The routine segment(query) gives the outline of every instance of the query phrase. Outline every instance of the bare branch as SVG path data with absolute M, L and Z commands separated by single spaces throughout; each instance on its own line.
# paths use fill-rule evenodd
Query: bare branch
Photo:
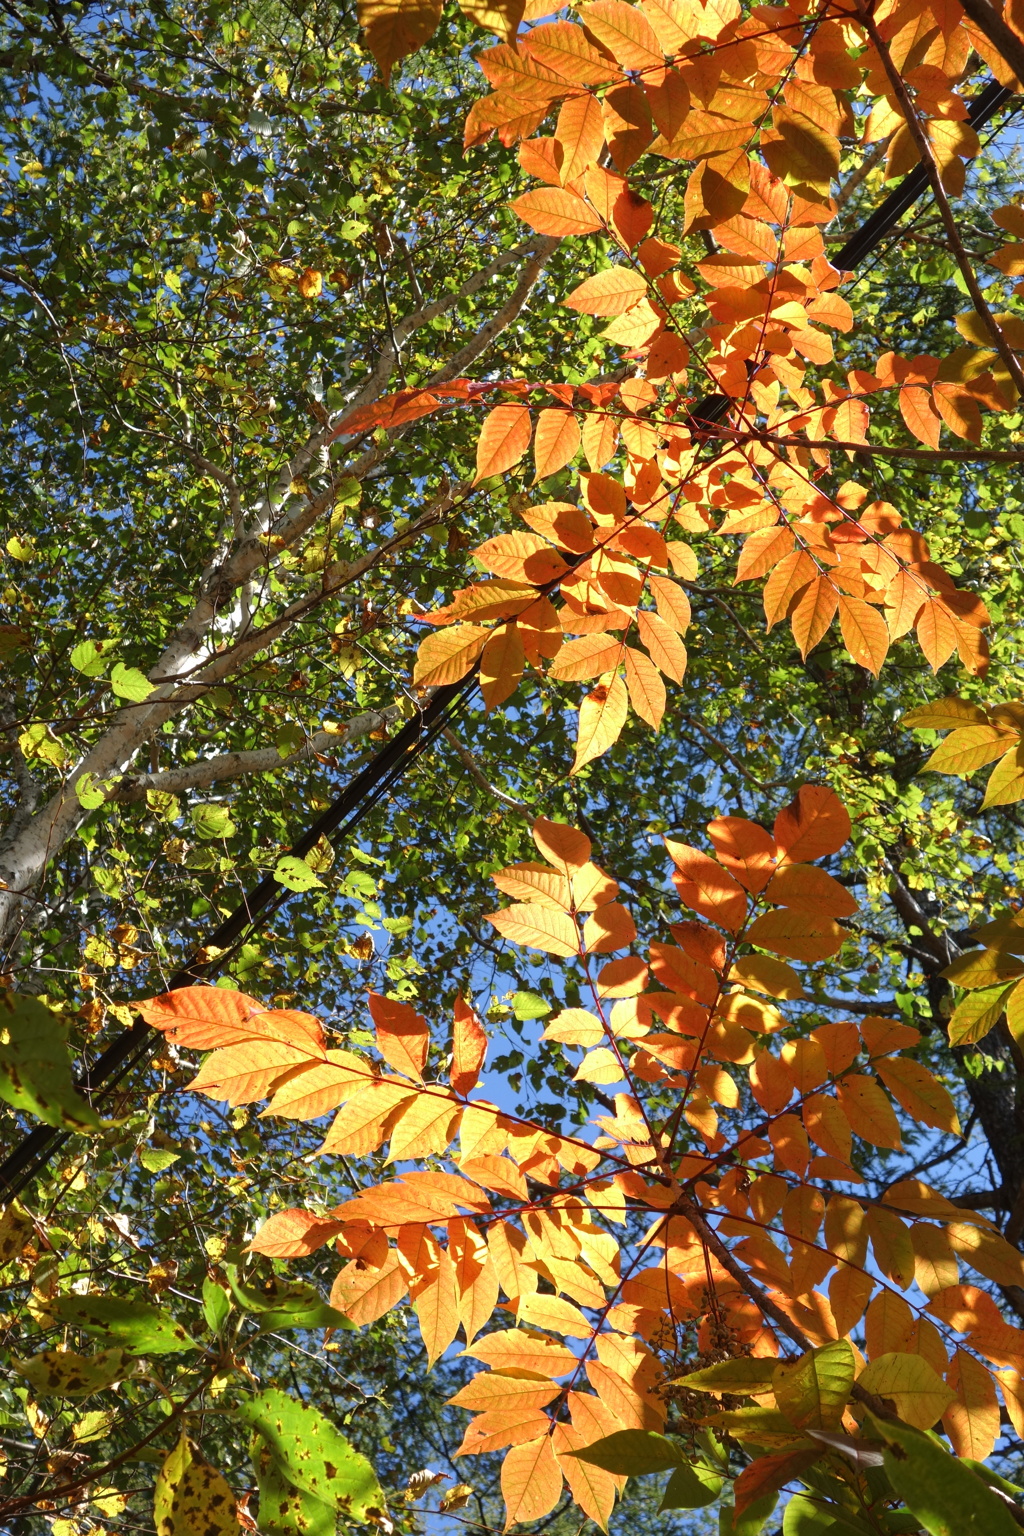
M 516 800 L 489 782 L 477 758 L 459 740 L 451 729 L 447 728 L 443 732 L 444 738 L 455 751 L 475 782 L 488 794 L 502 803 L 524 815 L 532 815 L 533 811 L 530 806 Z
M 397 703 L 379 711 L 369 711 L 354 717 L 343 729 L 333 732 L 322 730 L 309 737 L 300 748 L 282 758 L 276 747 L 222 754 L 165 771 L 126 776 L 120 785 L 110 792 L 108 799 L 124 804 L 141 802 L 151 792 L 178 794 L 228 780 L 234 780 L 251 775 L 276 772 L 352 744 L 376 730 L 380 730 L 402 718 L 405 708 Z

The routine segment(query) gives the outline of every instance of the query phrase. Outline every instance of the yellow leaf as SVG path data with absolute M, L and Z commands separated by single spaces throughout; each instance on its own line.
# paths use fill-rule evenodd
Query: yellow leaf
M 886 1353 L 871 1361 L 858 1378 L 861 1387 L 881 1397 L 892 1399 L 899 1415 L 904 1421 L 922 1430 L 930 1429 L 954 1399 L 954 1394 L 921 1355 L 901 1353 Z
M 567 957 L 578 955 L 580 946 L 579 934 L 575 924 L 566 914 L 533 904 L 518 904 L 499 912 L 487 915 L 486 919 L 506 937 L 518 944 L 548 953 Z
M 614 1052 L 606 1047 L 599 1047 L 588 1052 L 574 1076 L 574 1080 L 603 1084 L 609 1084 L 620 1081 L 624 1078 L 624 1071 Z
M 607 683 L 601 683 L 587 695 L 581 704 L 575 756 L 571 772 L 574 776 L 587 763 L 600 756 L 614 744 L 624 726 L 628 712 L 628 697 L 625 684 L 620 676 L 615 676 Z

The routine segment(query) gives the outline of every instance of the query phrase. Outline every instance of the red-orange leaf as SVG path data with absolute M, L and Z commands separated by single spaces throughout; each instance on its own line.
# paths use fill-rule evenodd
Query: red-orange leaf
M 747 900 L 742 888 L 728 871 L 707 855 L 685 844 L 666 839 L 666 848 L 678 871 L 673 880 L 682 899 L 687 905 L 733 932 L 739 929 L 746 918 Z
M 429 1032 L 426 1019 L 408 1004 L 371 992 L 368 996 L 369 1010 L 376 1026 L 376 1041 L 378 1049 L 390 1066 L 407 1076 L 421 1078 L 429 1048 Z
M 465 1001 L 460 993 L 456 996 L 454 1020 L 452 1064 L 450 1078 L 452 1088 L 457 1094 L 466 1095 L 476 1086 L 486 1056 L 487 1046 L 487 1037 L 480 1020 L 473 1008 Z
M 420 644 L 412 681 L 418 686 L 432 687 L 454 682 L 466 675 L 475 663 L 489 637 L 489 631 L 479 626 L 464 624 L 456 625 L 431 633 Z
M 931 449 L 938 449 L 940 440 L 941 419 L 934 405 L 930 391 L 919 385 L 905 385 L 900 389 L 899 402 L 901 414 L 910 431 Z
M 823 785 L 804 785 L 792 802 L 778 813 L 774 826 L 774 836 L 782 856 L 779 862 L 809 862 L 839 850 L 849 838 L 851 829 L 848 813 L 834 791 Z

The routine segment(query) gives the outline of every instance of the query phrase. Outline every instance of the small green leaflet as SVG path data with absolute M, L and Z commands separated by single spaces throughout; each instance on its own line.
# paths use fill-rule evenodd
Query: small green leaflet
M 253 1435 L 253 1458 L 259 1489 L 259 1523 L 262 1536 L 336 1536 L 337 1512 L 335 1507 L 298 1488 L 285 1477 L 266 1444 L 258 1435 Z
M 616 1475 L 639 1476 L 682 1467 L 686 1459 L 681 1449 L 666 1437 L 651 1431 L 628 1429 L 613 1433 L 580 1450 L 568 1453 L 583 1461 L 597 1466 Z
M 193 807 L 190 812 L 191 818 L 196 835 L 201 838 L 211 840 L 232 837 L 236 830 L 227 807 L 219 804 L 201 804 Z
M 320 887 L 324 885 L 303 858 L 289 855 L 280 859 L 273 871 L 274 880 L 292 891 L 301 892 Z
M 142 702 L 151 696 L 155 688 L 138 668 L 128 667 L 121 663 L 116 663 L 111 672 L 111 687 L 119 697 L 129 702 Z
M 896 1492 L 930 1536 L 1019 1536 L 1020 1528 L 999 1495 L 927 1433 L 896 1420 L 882 1420 L 868 1412 L 867 1421 L 878 1438 L 885 1442 L 885 1470 Z
M 544 1017 L 552 1011 L 550 1005 L 542 998 L 536 994 L 528 991 L 516 991 L 511 1000 L 513 1013 L 516 1019 L 523 1022 Z
M 85 640 L 71 650 L 68 660 L 72 666 L 88 678 L 99 677 L 106 671 L 108 660 L 115 647 L 115 641 L 108 639 Z
M 221 1284 L 209 1277 L 204 1280 L 202 1290 L 203 1311 L 206 1324 L 214 1334 L 219 1334 L 231 1311 L 231 1300 L 227 1292 Z
M 162 1172 L 179 1160 L 180 1154 L 174 1151 L 150 1148 L 144 1148 L 139 1155 L 141 1165 L 149 1172 Z
M 197 1349 L 197 1345 L 170 1313 L 151 1305 L 108 1296 L 83 1296 L 65 1295 L 55 1302 L 53 1310 L 61 1321 L 90 1333 L 116 1340 L 128 1351 L 136 1355 L 177 1353 Z

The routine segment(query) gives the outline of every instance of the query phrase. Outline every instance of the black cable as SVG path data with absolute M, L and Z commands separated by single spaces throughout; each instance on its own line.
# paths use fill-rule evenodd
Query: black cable
M 373 808 L 454 717 L 476 679 L 479 663 L 463 680 L 439 688 L 426 707 L 397 734 L 351 782 L 342 794 L 294 844 L 290 853 L 301 858 L 323 837 L 340 842 Z M 293 894 L 266 875 L 219 926 L 201 948 L 220 951 L 212 960 L 199 960 L 199 950 L 169 979 L 168 991 L 211 979 L 222 969 L 245 937 L 266 921 Z M 929 185 L 924 166 L 912 170 L 835 256 L 833 265 L 852 272 L 881 242 Z M 92 1102 L 100 1102 L 154 1046 L 153 1031 L 141 1020 L 114 1040 L 86 1072 L 77 1087 Z M 70 1134 L 44 1125 L 29 1133 L 0 1166 L 0 1193 L 16 1194 L 37 1175 Z M 976 129 L 989 121 L 1014 93 L 993 81 L 971 102 L 967 121 Z M 696 402 L 687 420 L 698 429 L 712 427 L 724 417 L 733 401 L 718 393 Z M 575 567 L 584 556 L 578 555 L 570 564 Z
M 324 837 L 336 846 L 364 819 L 452 720 L 477 678 L 478 664 L 462 680 L 438 688 L 426 706 L 398 732 L 293 845 L 290 854 L 302 858 Z M 294 893 L 268 875 L 260 881 L 168 981 L 167 992 L 211 980 L 222 970 L 244 939 L 269 919 Z M 141 1019 L 118 1036 L 89 1067 L 75 1086 L 94 1105 L 102 1101 L 157 1044 L 153 1029 Z M 0 1166 L 0 1189 L 9 1198 L 29 1183 L 72 1134 L 43 1125 L 27 1134 Z M 203 950 L 218 950 L 211 959 L 200 959 Z

